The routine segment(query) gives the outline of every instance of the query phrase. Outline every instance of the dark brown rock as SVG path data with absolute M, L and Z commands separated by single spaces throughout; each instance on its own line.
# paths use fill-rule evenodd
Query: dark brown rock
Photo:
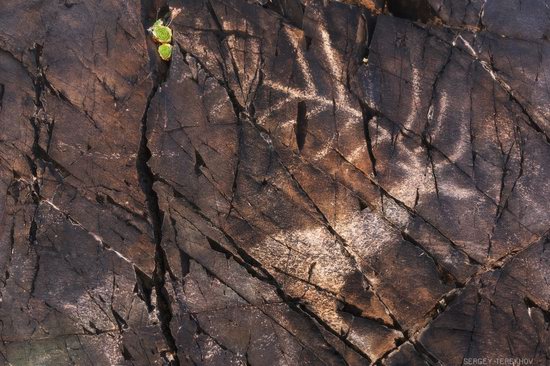
M 401 1 L 200 0 L 170 1 L 7 1 L 0 8 L 0 365 L 464 365 L 472 359 L 526 359 L 543 366 L 550 360 L 548 261 L 550 130 L 547 89 L 548 6 L 543 2 L 445 0 Z M 161 62 L 146 28 L 171 12 L 174 38 L 172 60 Z

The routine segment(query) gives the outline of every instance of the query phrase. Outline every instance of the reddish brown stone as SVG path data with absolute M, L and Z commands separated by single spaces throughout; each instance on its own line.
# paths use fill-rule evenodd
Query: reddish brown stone
M 0 11 L 0 365 L 464 365 L 472 359 L 528 359 L 535 365 L 547 365 L 550 356 L 548 262 L 550 132 L 547 73 L 549 16 L 546 2 L 433 0 L 415 1 L 220 0 L 150 1 L 35 1 L 5 0 Z M 172 11 L 176 15 L 170 23 L 174 36 L 172 60 L 161 61 L 146 28 Z

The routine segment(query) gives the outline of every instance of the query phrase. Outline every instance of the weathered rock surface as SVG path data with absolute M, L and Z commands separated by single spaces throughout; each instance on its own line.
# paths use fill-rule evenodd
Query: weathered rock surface
M 3 0 L 0 11 L 0 365 L 463 365 L 474 359 L 525 359 L 533 365 L 550 365 L 550 258 L 548 231 L 550 227 L 550 15 L 550 5 L 542 0 L 319 1 L 315 0 L 43 1 Z M 170 63 L 161 61 L 145 29 L 172 9 L 181 10 L 172 22 L 174 52 Z

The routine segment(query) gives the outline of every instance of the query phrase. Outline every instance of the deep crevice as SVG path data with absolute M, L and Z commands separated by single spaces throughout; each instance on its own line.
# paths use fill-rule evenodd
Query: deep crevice
M 165 288 L 166 276 L 169 270 L 165 252 L 162 246 L 162 226 L 164 214 L 160 208 L 158 196 L 154 189 L 155 177 L 148 163 L 152 155 L 148 146 L 147 129 L 148 114 L 153 100 L 161 84 L 166 81 L 168 74 L 168 63 L 154 64 L 158 57 L 150 58 L 150 66 L 153 72 L 153 86 L 149 94 L 141 121 L 141 137 L 136 162 L 136 168 L 140 186 L 145 196 L 149 217 L 152 227 L 155 250 L 155 266 L 152 276 L 152 286 L 155 291 L 156 308 L 161 330 L 169 350 L 161 350 L 161 356 L 166 364 L 172 366 L 179 365 L 178 352 L 175 339 L 171 331 L 170 325 L 172 318 L 172 313 L 170 301 L 170 297 Z M 150 19 L 155 13 L 153 5 L 148 1 L 142 1 L 142 18 L 144 29 L 148 28 L 152 20 L 166 16 L 169 10 L 165 0 L 158 6 L 154 19 Z
M 305 101 L 300 101 L 297 106 L 296 128 L 295 129 L 296 139 L 299 152 L 303 149 L 305 142 L 307 134 L 308 125 L 307 114 L 307 106 Z
M 30 186 L 31 196 L 34 206 L 29 230 L 28 239 L 29 246 L 34 252 L 36 256 L 35 260 L 33 276 L 31 283 L 30 296 L 33 296 L 36 286 L 36 282 L 40 266 L 40 255 L 36 247 L 37 239 L 38 225 L 36 219 L 39 210 L 40 200 L 40 180 L 37 163 L 40 159 L 37 152 L 39 148 L 41 126 L 45 117 L 45 110 L 42 101 L 42 95 L 44 92 L 44 82 L 42 66 L 40 60 L 42 52 L 42 46 L 35 43 L 34 48 L 30 50 L 34 54 L 35 60 L 36 73 L 32 78 L 35 93 L 34 108 L 34 113 L 29 122 L 33 129 L 33 142 L 31 148 L 32 156 L 26 155 L 27 162 L 32 176 L 32 182 Z
M 304 35 L 306 46 L 306 52 L 309 51 L 310 48 L 312 43 L 312 37 L 305 35 Z
M 122 355 L 125 361 L 131 361 L 135 360 L 127 348 L 123 344 L 122 349 Z
M 5 90 L 5 88 L 4 84 L 0 84 L 0 112 L 2 111 L 3 105 L 3 98 Z
M 195 159 L 194 170 L 196 175 L 198 176 L 202 174 L 201 169 L 201 167 L 205 167 L 206 165 L 203 158 L 202 157 L 199 152 L 195 149 Z
M 362 309 L 352 304 L 345 302 L 341 302 L 340 307 L 339 305 L 338 311 L 346 313 L 356 317 L 368 320 L 376 323 L 390 329 L 401 331 L 401 329 L 396 328 L 393 324 L 389 324 L 383 319 L 376 317 L 371 317 L 364 314 Z
M 372 140 L 369 127 L 371 119 L 372 121 L 376 116 L 376 111 L 369 107 L 364 103 L 361 100 L 360 103 L 363 118 L 364 136 L 367 146 L 367 148 L 374 176 L 377 176 L 376 165 L 376 158 L 374 154 Z
M 224 255 L 226 259 L 228 259 L 232 257 L 232 253 L 227 250 L 220 244 L 214 240 L 207 236 L 206 238 L 209 244 L 210 248 Z
M 146 305 L 148 312 L 155 310 L 151 300 L 152 292 L 153 287 L 154 287 L 152 278 L 150 277 L 134 265 L 134 269 L 136 278 L 136 284 L 134 288 L 134 292 Z
M 396 17 L 408 19 L 412 21 L 419 21 L 425 24 L 436 17 L 436 13 L 430 5 L 428 0 L 385 0 L 386 2 L 387 9 Z
M 180 249 L 178 248 L 180 255 L 181 276 L 182 276 L 181 280 L 184 281 L 185 277 L 190 273 L 190 256 L 186 253 Z
M 120 331 L 121 333 L 126 329 L 128 328 L 128 325 L 125 319 L 115 310 L 114 309 L 111 304 L 111 311 L 119 329 L 119 333 Z
M 155 290 L 156 296 L 157 313 L 159 318 L 161 330 L 169 348 L 169 352 L 161 352 L 162 357 L 166 361 L 168 365 L 179 365 L 176 342 L 171 332 L 170 325 L 172 314 L 169 296 L 164 287 L 167 270 L 167 265 L 166 254 L 162 246 L 162 225 L 164 213 L 160 209 L 157 194 L 153 187 L 155 180 L 154 176 L 148 162 L 152 155 L 148 147 L 147 130 L 147 116 L 151 102 L 156 93 L 160 83 L 157 81 L 152 90 L 148 98 L 141 126 L 141 139 L 136 162 L 136 166 L 141 188 L 145 195 L 149 216 L 153 231 L 153 236 L 155 247 L 155 267 L 152 278 L 153 286 Z

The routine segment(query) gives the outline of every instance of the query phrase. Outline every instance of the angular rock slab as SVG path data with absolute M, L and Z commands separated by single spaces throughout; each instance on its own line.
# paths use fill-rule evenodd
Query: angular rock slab
M 466 357 L 527 357 L 543 365 L 549 358 L 547 233 L 550 226 L 548 171 L 550 157 L 547 86 L 548 10 L 544 1 L 388 1 L 387 8 L 379 1 L 336 2 L 276 0 L 267 3 L 230 0 L 59 2 L 27 2 L 8 0 L 0 5 L 0 301 L 0 364 L 257 365 L 386 365 L 461 364 Z M 171 7 L 181 10 L 170 25 L 175 35 L 171 62 L 161 62 L 145 29 Z

